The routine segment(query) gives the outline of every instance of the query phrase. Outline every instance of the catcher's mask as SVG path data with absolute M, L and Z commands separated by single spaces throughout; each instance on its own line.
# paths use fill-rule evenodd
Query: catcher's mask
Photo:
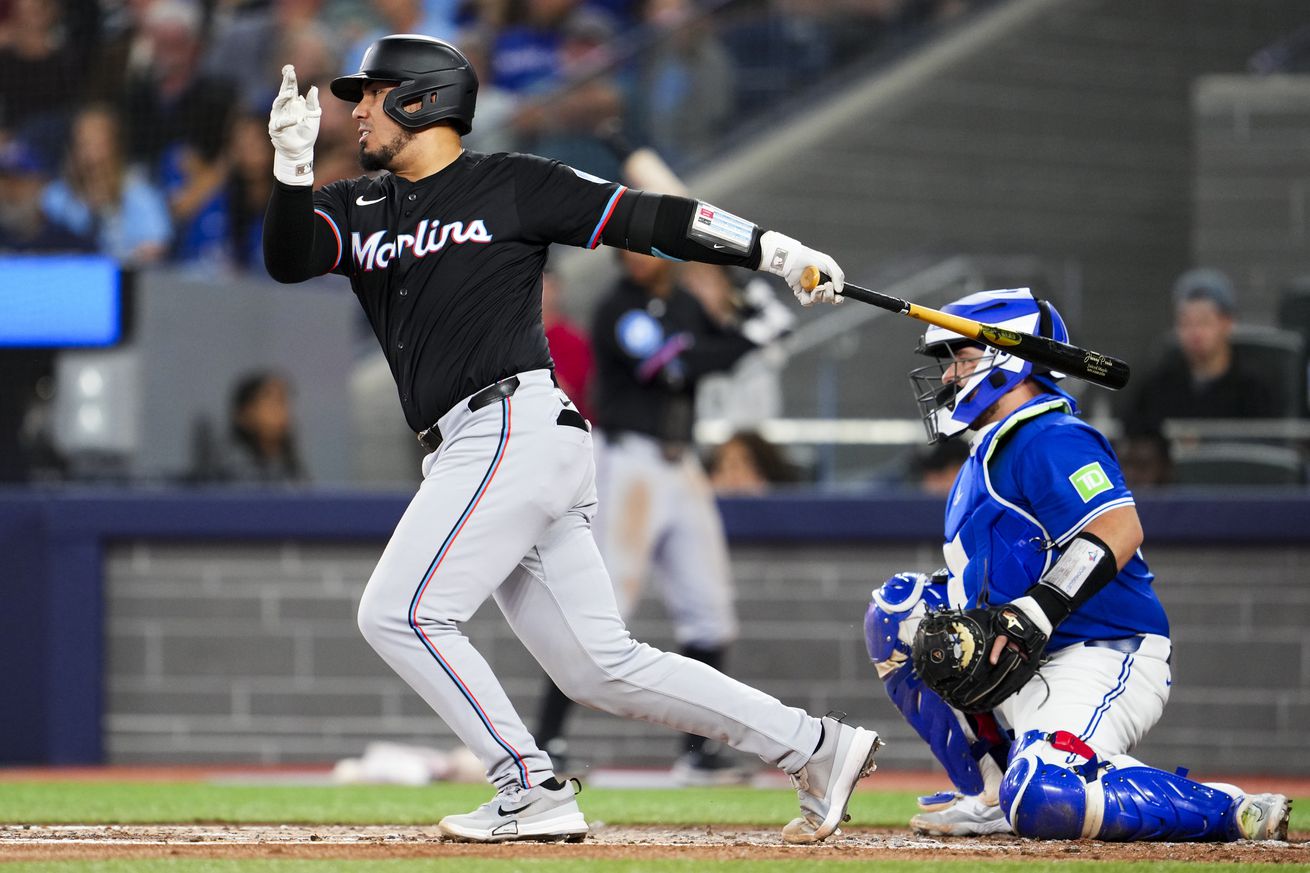
M 415 34 L 401 34 L 383 37 L 372 43 L 365 52 L 358 73 L 333 79 L 330 88 L 335 97 L 356 104 L 362 99 L 365 84 L 372 81 L 396 83 L 383 102 L 383 111 L 404 128 L 422 129 L 436 122 L 447 122 L 461 135 L 469 134 L 475 109 L 478 86 L 477 76 L 468 58 L 454 46 L 442 40 Z
M 932 364 L 910 370 L 909 376 L 930 443 L 936 443 L 971 427 L 998 400 L 1029 376 L 1037 377 L 1048 390 L 1058 391 L 1054 383 L 1065 375 L 1041 368 L 1006 352 L 984 347 L 941 327 L 931 326 L 920 339 L 917 352 L 935 359 Z M 943 307 L 943 311 L 988 324 L 1068 342 L 1069 334 L 1061 316 L 1048 301 L 1035 299 L 1028 288 L 977 292 Z

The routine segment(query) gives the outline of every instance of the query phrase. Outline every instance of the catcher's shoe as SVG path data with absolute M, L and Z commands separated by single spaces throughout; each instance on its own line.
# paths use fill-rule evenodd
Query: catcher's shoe
M 489 801 L 470 813 L 443 817 L 438 826 L 443 838 L 456 841 L 491 843 L 518 840 L 582 842 L 588 834 L 588 826 L 575 800 L 575 785 L 580 791 L 580 783 L 575 778 L 556 789 L 540 785 L 527 790 L 517 787 L 499 793 Z
M 1241 799 L 1236 815 L 1237 826 L 1242 838 L 1250 840 L 1286 840 L 1289 824 L 1292 801 L 1284 795 L 1269 793 L 1247 795 Z
M 920 808 L 926 810 L 910 818 L 910 826 L 916 834 L 942 836 L 975 836 L 1013 832 L 999 805 L 988 805 L 979 797 L 954 794 L 947 803 L 938 802 L 940 795 L 920 799 Z
M 790 778 L 796 787 L 802 814 L 784 827 L 782 833 L 784 843 L 816 843 L 831 835 L 846 818 L 846 809 L 858 780 L 875 770 L 874 755 L 882 744 L 876 732 L 846 725 L 826 715 L 822 720 L 824 734 L 822 742 L 803 768 Z

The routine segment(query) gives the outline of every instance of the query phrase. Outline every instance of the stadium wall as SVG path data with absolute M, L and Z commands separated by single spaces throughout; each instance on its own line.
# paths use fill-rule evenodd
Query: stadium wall
M 359 754 L 369 740 L 384 739 L 448 748 L 455 744 L 449 732 L 361 640 L 353 618 L 359 594 L 408 498 L 403 494 L 99 493 L 0 494 L 0 547 L 6 551 L 6 607 L 0 615 L 0 655 L 12 682 L 0 728 L 0 763 L 324 762 Z M 1310 494 L 1198 493 L 1144 496 L 1139 504 L 1149 537 L 1145 548 L 1173 622 L 1176 647 L 1173 701 L 1139 755 L 1164 767 L 1187 766 L 1209 773 L 1310 773 L 1310 763 L 1299 753 L 1310 709 L 1310 597 L 1298 570 L 1310 559 Z M 884 767 L 923 769 L 931 759 L 885 700 L 865 656 L 860 625 L 870 589 L 897 569 L 931 569 L 939 564 L 940 501 L 916 496 L 846 497 L 793 495 L 723 502 L 739 589 L 743 636 L 732 656 L 731 673 L 815 713 L 836 709 L 883 732 L 891 743 Z M 583 710 L 572 733 L 596 764 L 659 765 L 671 760 L 677 737 L 659 728 Z M 540 673 L 493 607 L 484 607 L 467 626 L 530 723 L 535 715 Z M 649 597 L 632 623 L 635 636 L 658 645 L 672 644 L 658 602 Z

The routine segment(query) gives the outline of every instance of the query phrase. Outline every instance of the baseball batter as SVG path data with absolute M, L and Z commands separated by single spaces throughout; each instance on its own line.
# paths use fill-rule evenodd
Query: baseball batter
M 777 339 L 795 321 L 792 314 L 760 280 L 750 286 L 740 325 L 721 324 L 683 284 L 671 261 L 625 251 L 620 253 L 624 273 L 596 306 L 591 331 L 596 365 L 595 391 L 597 459 L 600 508 L 595 525 L 596 540 L 613 583 L 621 616 L 630 617 L 650 576 L 657 576 L 681 654 L 722 670 L 726 648 L 736 638 L 737 626 L 727 544 L 713 493 L 693 446 L 693 415 L 697 384 L 703 376 L 730 368 L 746 354 Z M 739 781 L 747 775 L 703 737 L 689 733 L 672 773 L 683 784 L 712 784 Z M 562 736 L 569 701 L 553 685 L 546 690 L 538 736 L 554 759 L 566 747 Z
M 1171 647 L 1166 613 L 1152 588 L 1153 577 L 1139 549 L 1143 537 L 1135 506 L 1107 438 L 1078 418 L 1075 401 L 1056 384 L 1061 376 L 933 327 L 926 332 L 920 350 L 938 360 L 911 373 L 931 441 L 968 431 L 971 451 L 948 498 L 944 547 L 947 569 L 936 576 L 901 573 L 875 591 L 865 621 L 868 649 L 890 696 L 947 769 L 959 792 L 924 798 L 911 826 L 923 833 L 963 835 L 1010 831 L 1033 838 L 1178 841 L 1286 838 L 1290 803 L 1282 794 L 1247 795 L 1233 785 L 1200 783 L 1144 764 L 1127 754 L 1159 719 L 1169 695 Z M 944 308 L 955 315 L 1068 342 L 1068 332 L 1056 309 L 1024 289 L 975 293 Z
M 541 275 L 550 243 L 592 247 L 604 243 L 648 254 L 765 269 L 783 277 L 803 304 L 838 301 L 843 274 L 830 257 L 702 202 L 625 188 L 531 155 L 474 153 L 461 147 L 474 115 L 478 79 L 467 59 L 448 42 L 399 34 L 372 43 L 358 73 L 332 82 L 333 95 L 354 104 L 362 167 L 380 173 L 313 189 L 313 150 L 321 112 L 316 88 L 300 96 L 293 67 L 287 66 L 270 118 L 276 182 L 265 221 L 265 267 L 278 282 L 298 282 L 331 271 L 347 276 L 390 363 L 406 419 L 427 450 L 422 484 L 394 532 L 362 596 L 357 620 L 364 636 L 481 760 L 498 793 L 474 812 L 442 818 L 439 828 L 447 838 L 484 842 L 518 839 L 581 840 L 588 830 L 570 784 L 559 781 L 486 662 L 460 627 L 491 596 L 526 647 L 567 694 L 595 708 L 714 738 L 772 763 L 794 776 L 802 813 L 782 830 L 787 842 L 816 842 L 836 831 L 858 778 L 872 770 L 877 734 L 795 709 L 697 662 L 634 641 L 625 627 L 589 527 L 596 505 L 591 430 L 566 395 L 555 386 L 540 314 Z M 800 287 L 801 272 L 816 263 L 833 279 L 810 294 Z

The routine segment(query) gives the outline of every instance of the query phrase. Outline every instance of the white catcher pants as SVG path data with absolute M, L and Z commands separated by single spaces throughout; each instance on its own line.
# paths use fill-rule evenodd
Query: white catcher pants
M 1072 645 L 1055 653 L 1035 678 L 998 707 L 999 714 L 1014 729 L 1017 740 L 1033 729 L 1048 733 L 1061 730 L 1073 733 L 1089 745 L 1102 760 L 1128 753 L 1160 719 L 1169 696 L 1171 682 L 1170 639 L 1154 634 L 1142 635 L 1134 652 L 1121 642 L 1108 645 Z M 1067 766 L 1082 760 L 1041 743 L 1033 752 L 1051 763 Z
M 519 374 L 520 385 L 513 396 L 471 413 L 464 399 L 438 421 L 444 443 L 423 461 L 423 482 L 395 530 L 362 596 L 357 620 L 365 639 L 479 757 L 496 788 L 534 785 L 552 775 L 550 759 L 538 747 L 490 667 L 459 627 L 491 595 L 519 639 L 566 695 L 594 708 L 713 738 L 793 773 L 805 764 L 819 739 L 819 720 L 699 663 L 634 641 L 619 615 L 613 589 L 589 529 L 597 501 L 591 434 L 556 422 L 568 401 L 544 369 Z

